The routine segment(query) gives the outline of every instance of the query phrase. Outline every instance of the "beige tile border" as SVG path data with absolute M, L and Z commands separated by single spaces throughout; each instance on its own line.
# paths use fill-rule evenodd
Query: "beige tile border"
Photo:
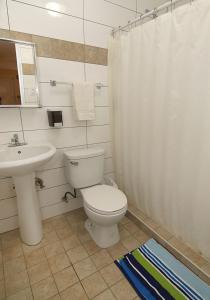
M 135 223 L 140 226 L 143 230 L 155 239 L 167 249 L 171 253 L 186 266 L 199 277 L 208 284 L 210 285 L 210 277 L 207 266 L 209 265 L 209 262 L 200 255 L 194 251 L 185 244 L 152 220 L 142 212 L 132 205 L 129 205 L 127 214 L 130 219 Z
M 51 38 L 34 35 L 13 31 L 6 30 L 4 29 L 0 29 L 0 37 L 4 38 L 8 38 L 20 40 L 30 42 L 36 43 L 37 56 L 41 57 L 45 57 L 66 60 L 95 64 L 102 65 L 107 65 L 108 50 L 104 48 L 96 47 L 79 43 L 77 43 Z

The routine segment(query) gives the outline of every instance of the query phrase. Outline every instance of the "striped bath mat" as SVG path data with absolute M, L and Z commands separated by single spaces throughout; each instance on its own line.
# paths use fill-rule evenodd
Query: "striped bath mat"
M 177 299 L 210 300 L 210 287 L 189 270 L 165 249 L 154 240 L 152 238 L 139 248 L 115 261 L 116 264 L 120 269 L 141 298 L 146 300 L 167 299 Z

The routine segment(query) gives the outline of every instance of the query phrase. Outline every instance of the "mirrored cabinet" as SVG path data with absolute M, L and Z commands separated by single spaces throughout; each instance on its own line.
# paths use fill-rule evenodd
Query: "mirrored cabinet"
M 37 74 L 36 59 L 36 52 L 34 43 L 5 39 L 0 39 L 0 107 L 40 107 L 39 93 L 38 84 Z

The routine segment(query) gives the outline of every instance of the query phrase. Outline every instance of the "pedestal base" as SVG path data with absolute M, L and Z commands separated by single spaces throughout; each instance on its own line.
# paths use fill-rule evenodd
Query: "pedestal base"
M 18 176 L 14 177 L 14 181 L 17 197 L 18 214 L 20 234 L 23 242 L 29 245 L 36 245 L 41 241 L 42 237 L 42 230 L 41 215 L 38 198 L 37 197 L 37 193 L 35 187 L 35 174 L 31 173 L 23 176 Z

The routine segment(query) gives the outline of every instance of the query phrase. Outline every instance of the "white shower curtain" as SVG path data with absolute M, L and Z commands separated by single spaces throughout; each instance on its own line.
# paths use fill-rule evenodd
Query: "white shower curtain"
M 116 177 L 121 187 L 126 193 L 130 201 L 134 202 L 136 206 L 188 243 L 195 249 L 201 251 L 206 257 L 210 259 L 210 0 L 198 0 L 180 7 L 175 10 L 137 27 L 128 33 L 122 33 L 110 39 L 109 56 L 109 86 L 114 108 L 114 130 Z

